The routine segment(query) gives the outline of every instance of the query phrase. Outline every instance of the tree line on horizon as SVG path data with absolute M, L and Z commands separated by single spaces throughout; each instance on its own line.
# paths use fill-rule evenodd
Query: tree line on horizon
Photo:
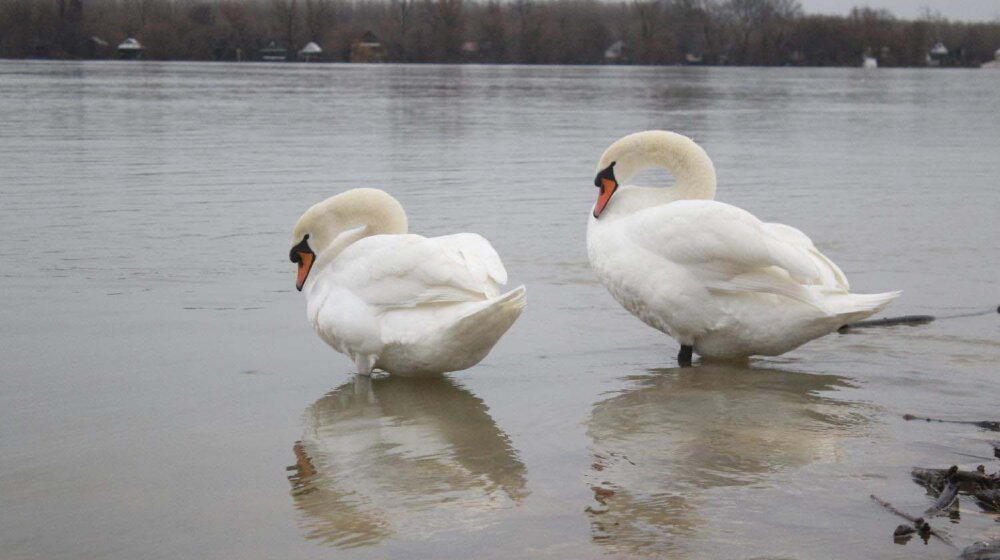
M 917 20 L 900 20 L 886 10 L 856 7 L 846 16 L 806 15 L 797 0 L 312 0 L 4 0 L 0 5 L 0 58 L 116 58 L 115 46 L 125 38 L 134 37 L 143 45 L 145 58 L 164 60 L 255 60 L 267 46 L 287 47 L 289 61 L 308 41 L 318 44 L 326 61 L 357 61 L 356 45 L 363 40 L 377 48 L 366 56 L 388 62 L 445 63 L 590 64 L 609 63 L 653 65 L 673 64 L 859 66 L 864 55 L 877 59 L 880 66 L 926 66 L 930 49 L 939 42 L 948 50 L 934 64 L 971 67 L 992 60 L 1000 44 L 1000 21 L 975 23 L 949 21 L 928 12 Z

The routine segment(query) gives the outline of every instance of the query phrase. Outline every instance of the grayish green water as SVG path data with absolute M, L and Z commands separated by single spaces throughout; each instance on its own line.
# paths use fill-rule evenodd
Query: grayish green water
M 704 145 L 719 169 L 719 199 L 802 229 L 846 271 L 856 291 L 905 290 L 891 313 L 957 314 L 984 311 L 998 304 L 1000 72 L 971 71 L 343 66 L 0 62 L 0 556 L 10 559 L 115 558 L 577 558 L 650 556 L 680 558 L 941 558 L 955 553 L 939 542 L 894 545 L 890 533 L 900 521 L 868 499 L 872 492 L 917 513 L 933 501 L 909 479 L 910 466 L 973 466 L 981 461 L 957 453 L 988 456 L 992 435 L 967 426 L 903 422 L 903 412 L 955 418 L 997 418 L 1000 317 L 994 314 L 826 337 L 780 358 L 754 360 L 748 368 L 708 365 L 676 369 L 676 344 L 619 309 L 589 271 L 583 244 L 595 162 L 604 146 L 627 132 L 659 127 L 687 133 Z M 412 230 L 427 236 L 474 230 L 492 240 L 515 282 L 528 284 L 529 308 L 489 357 L 478 367 L 428 383 L 352 380 L 351 364 L 312 334 L 287 256 L 289 231 L 302 210 L 324 197 L 354 186 L 384 187 L 408 208 Z M 1000 525 L 963 500 L 961 523 L 936 520 L 961 545 L 1000 533 Z

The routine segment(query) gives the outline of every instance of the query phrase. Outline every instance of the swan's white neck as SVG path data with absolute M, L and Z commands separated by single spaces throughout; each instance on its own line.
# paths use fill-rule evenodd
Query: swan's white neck
M 679 134 L 663 131 L 647 131 L 629 135 L 612 144 L 603 154 L 599 164 L 598 171 L 615 161 L 615 177 L 621 186 L 613 196 L 606 211 L 601 217 L 628 214 L 647 207 L 663 204 L 677 200 L 694 199 L 714 199 L 716 188 L 716 176 L 713 163 L 704 150 L 691 139 Z M 639 172 L 650 167 L 660 167 L 671 173 L 677 182 L 672 188 L 633 186 L 626 183 Z
M 299 243 L 307 233 L 309 246 L 315 254 L 314 271 L 319 271 L 333 260 L 347 247 L 365 237 L 382 234 L 406 234 L 408 227 L 406 215 L 401 205 L 391 196 L 380 190 L 363 188 L 350 190 L 332 197 L 311 207 L 298 221 L 292 235 L 292 244 Z M 305 282 L 309 288 L 317 275 L 312 272 Z

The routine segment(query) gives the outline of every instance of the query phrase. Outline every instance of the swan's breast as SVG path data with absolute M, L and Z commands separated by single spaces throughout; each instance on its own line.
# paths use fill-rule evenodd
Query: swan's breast
M 678 293 L 682 289 L 678 284 L 681 279 L 674 266 L 645 252 L 628 241 L 619 223 L 593 224 L 598 221 L 592 218 L 587 237 L 589 261 L 602 283 L 617 302 L 647 325 L 674 336 L 676 331 L 671 324 L 671 297 L 665 297 L 673 285 Z

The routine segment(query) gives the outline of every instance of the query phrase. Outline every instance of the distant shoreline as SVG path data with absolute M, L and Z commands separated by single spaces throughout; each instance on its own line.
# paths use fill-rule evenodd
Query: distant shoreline
M 797 0 L 630 0 L 626 1 L 564 0 L 227 0 L 20 0 L 0 3 L 0 58 L 97 59 L 142 59 L 180 61 L 361 62 L 468 64 L 696 66 L 911 67 L 979 67 L 1000 57 L 1000 22 L 954 22 L 929 12 L 918 20 L 901 20 L 885 9 L 855 8 L 846 16 L 805 14 Z
M 632 64 L 576 63 L 565 64 L 551 63 L 500 63 L 478 62 L 377 62 L 314 61 L 310 62 L 290 61 L 283 62 L 251 60 L 247 61 L 215 60 L 152 59 L 126 60 L 109 58 L 105 59 L 15 57 L 0 57 L 0 63 L 15 62 L 60 63 L 70 62 L 91 63 L 107 63 L 135 65 L 170 63 L 215 65 L 309 67 L 314 66 L 365 67 L 381 66 L 388 67 L 402 66 L 421 67 L 437 66 L 452 67 L 570 68 L 601 68 L 692 69 L 787 69 L 791 70 L 842 69 L 863 69 L 859 66 L 775 65 L 704 64 L 700 65 L 670 64 Z M 933 67 L 925 66 L 905 66 L 883 67 L 879 70 L 980 70 L 981 66 L 961 66 Z

